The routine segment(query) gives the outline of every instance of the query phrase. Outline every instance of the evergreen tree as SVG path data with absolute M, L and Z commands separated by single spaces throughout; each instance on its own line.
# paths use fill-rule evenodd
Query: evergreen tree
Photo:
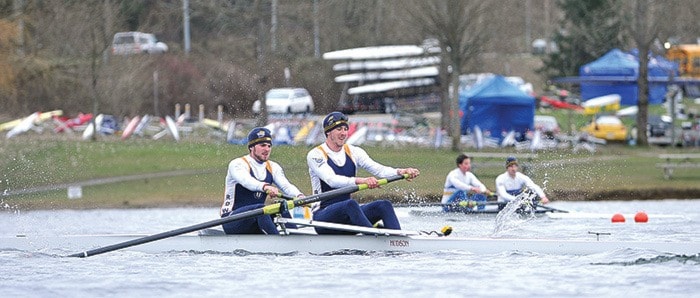
M 621 16 L 620 11 L 622 4 L 620 0 L 558 0 L 557 4 L 564 14 L 559 31 L 555 33 L 553 40 L 559 49 L 549 54 L 543 59 L 544 66 L 537 71 L 547 79 L 563 76 L 573 76 L 578 75 L 578 71 L 581 66 L 598 58 L 613 48 L 622 48 L 626 45 L 627 39 L 623 32 L 624 21 Z

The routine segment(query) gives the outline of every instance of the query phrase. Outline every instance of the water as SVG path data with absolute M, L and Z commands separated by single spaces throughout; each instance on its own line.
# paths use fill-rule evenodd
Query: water
M 523 252 L 496 252 L 491 255 L 475 255 L 465 252 L 405 253 L 369 253 L 323 256 L 305 254 L 281 255 L 176 252 L 160 254 L 151 254 L 129 251 L 117 251 L 83 259 L 61 257 L 74 251 L 53 251 L 45 253 L 0 250 L 0 297 L 137 297 L 152 296 L 185 297 L 244 296 L 369 297 L 429 297 L 502 296 L 651 297 L 699 297 L 700 257 L 667 255 L 651 251 L 622 250 L 584 256 L 539 254 Z M 414 217 L 404 207 L 396 210 L 405 229 L 438 229 L 444 225 L 451 225 L 458 236 L 586 239 L 594 236 L 587 232 L 611 233 L 610 240 L 652 240 L 659 239 L 700 242 L 700 200 L 665 200 L 660 201 L 605 202 L 555 202 L 550 207 L 573 211 L 604 213 L 633 213 L 643 210 L 651 216 L 648 224 L 636 223 L 629 217 L 626 223 L 611 223 L 609 219 L 551 219 L 544 217 L 517 222 L 494 235 L 495 216 L 478 218 L 461 216 Z M 177 208 L 173 209 L 107 210 L 68 210 L 17 212 L 6 210 L 0 213 L 0 235 L 28 234 L 33 235 L 106 233 L 157 233 L 215 219 L 218 211 L 214 208 Z M 670 218 L 654 218 L 656 214 L 678 216 Z

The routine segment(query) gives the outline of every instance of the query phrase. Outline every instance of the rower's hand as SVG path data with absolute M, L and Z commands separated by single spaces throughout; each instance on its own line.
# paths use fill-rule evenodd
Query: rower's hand
M 374 177 L 369 177 L 365 178 L 361 178 L 359 179 L 361 183 L 358 184 L 365 184 L 367 185 L 369 189 L 377 188 L 380 186 L 377 179 Z
M 541 204 L 545 204 L 549 203 L 549 201 L 547 197 L 545 196 L 541 198 L 540 197 L 540 202 Z
M 263 188 L 264 191 L 270 196 L 275 198 L 279 196 L 280 193 L 278 189 L 275 187 L 271 185 L 265 185 Z
M 408 175 L 408 178 L 405 179 L 408 181 L 412 181 L 412 179 L 417 177 L 420 175 L 420 171 L 418 169 L 412 168 L 402 168 L 404 169 L 399 169 L 397 170 L 397 174 L 402 175 Z

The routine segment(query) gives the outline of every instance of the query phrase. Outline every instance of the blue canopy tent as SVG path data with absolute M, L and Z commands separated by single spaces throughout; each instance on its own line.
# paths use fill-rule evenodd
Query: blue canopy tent
M 619 94 L 621 97 L 621 105 L 637 105 L 637 89 L 636 78 L 638 77 L 639 63 L 637 56 L 633 54 L 623 52 L 618 49 L 613 49 L 598 59 L 580 67 L 579 71 L 579 75 L 581 79 L 581 96 L 584 101 L 593 98 L 611 94 Z M 673 63 L 660 57 L 651 57 L 648 64 L 649 74 L 649 78 L 667 78 L 672 70 L 677 76 L 677 69 Z M 649 83 L 649 104 L 659 104 L 663 102 L 666 91 L 666 85 L 658 83 Z M 586 77 L 597 78 L 597 82 L 587 82 Z M 606 82 L 600 78 L 611 77 L 611 81 Z M 629 80 L 619 80 L 620 77 L 629 78 Z
M 460 108 L 462 112 L 461 133 L 466 134 L 477 126 L 487 135 L 502 140 L 505 134 L 511 130 L 523 134 L 527 131 L 533 129 L 535 109 L 535 98 L 522 91 L 516 86 L 510 83 L 502 76 L 497 75 L 461 92 L 459 96 Z

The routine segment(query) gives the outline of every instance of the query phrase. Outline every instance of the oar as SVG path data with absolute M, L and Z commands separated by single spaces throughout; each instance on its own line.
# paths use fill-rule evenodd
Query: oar
M 303 198 L 285 201 L 278 204 L 272 204 L 260 208 L 239 213 L 226 217 L 186 227 L 123 242 L 87 251 L 69 255 L 69 257 L 80 257 L 82 258 L 126 248 L 151 242 L 220 225 L 234 221 L 252 218 L 262 215 L 269 215 L 279 213 L 284 203 L 287 209 L 291 209 L 295 207 L 325 200 L 338 196 L 352 193 L 369 188 L 367 184 L 360 184 L 346 187 Z M 383 185 L 395 181 L 403 179 L 408 177 L 408 175 L 398 175 L 387 178 L 378 180 L 379 185 Z
M 535 207 L 538 208 L 542 208 L 548 211 L 555 212 L 566 213 L 570 212 L 569 211 L 558 209 L 541 205 L 539 204 L 535 204 Z

